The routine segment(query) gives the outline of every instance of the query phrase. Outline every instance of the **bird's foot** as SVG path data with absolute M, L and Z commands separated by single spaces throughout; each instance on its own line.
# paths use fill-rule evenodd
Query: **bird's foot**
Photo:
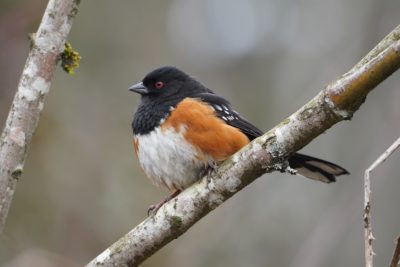
M 206 168 L 204 172 L 204 174 L 207 178 L 206 177 L 207 181 L 207 188 L 211 181 L 211 177 L 214 172 L 215 172 L 217 165 L 218 164 L 214 161 L 210 161 Z
M 148 216 L 150 216 L 155 215 L 160 208 L 167 202 L 175 197 L 181 193 L 181 190 L 177 189 L 170 195 L 166 198 L 160 202 L 156 204 L 151 205 L 148 210 Z
M 212 178 L 211 177 L 211 176 L 216 169 L 218 165 L 217 164 L 215 161 L 211 161 L 211 163 L 210 161 L 206 169 L 206 174 L 208 179 Z

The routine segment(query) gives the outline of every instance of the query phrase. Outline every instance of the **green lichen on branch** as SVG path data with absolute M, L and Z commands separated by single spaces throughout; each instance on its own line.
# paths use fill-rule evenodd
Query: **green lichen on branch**
M 170 228 L 171 232 L 179 235 L 179 233 L 181 229 L 182 223 L 183 225 L 182 219 L 178 216 L 168 216 L 166 217 L 170 225 Z
M 81 57 L 79 53 L 73 49 L 70 43 L 66 42 L 64 50 L 61 54 L 61 65 L 64 70 L 65 71 L 69 74 L 74 74 L 74 69 L 79 67 L 79 63 L 81 59 Z
M 28 36 L 29 45 L 29 49 L 32 50 L 35 44 L 36 33 L 34 31 L 33 33 L 29 33 Z

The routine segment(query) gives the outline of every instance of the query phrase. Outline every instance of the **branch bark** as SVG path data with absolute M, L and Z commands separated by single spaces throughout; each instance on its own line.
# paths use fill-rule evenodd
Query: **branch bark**
M 73 19 L 78 10 L 79 0 L 50 0 L 48 4 L 34 40 L 32 40 L 33 44 L 20 79 L 17 91 L 15 96 L 2 134 L 0 140 L 0 234 L 3 230 L 17 182 L 21 175 L 28 148 L 39 120 L 40 114 L 44 106 L 45 97 L 47 96 L 59 57 L 64 48 L 65 42 L 71 28 Z
M 391 267 L 397 267 L 399 265 L 400 261 L 400 235 L 397 239 L 397 241 L 394 253 L 393 254 L 392 260 L 390 266 Z
M 400 145 L 400 138 L 398 138 L 384 153 L 377 158 L 371 166 L 366 169 L 364 176 L 364 218 L 363 216 L 364 224 L 364 232 L 365 254 L 365 261 L 366 267 L 373 267 L 373 257 L 375 254 L 373 251 L 372 241 L 375 239 L 372 232 L 372 226 L 371 221 L 372 217 L 371 212 L 371 192 L 370 173 L 387 159 Z
M 374 53 L 370 53 L 355 67 L 336 81 L 330 84 L 307 104 L 264 135 L 258 138 L 223 163 L 209 179 L 204 178 L 161 207 L 154 216 L 149 217 L 119 240 L 90 262 L 87 266 L 137 266 L 169 242 L 181 235 L 200 219 L 264 173 L 279 170 L 283 171 L 286 167 L 285 160 L 288 156 L 298 150 L 339 121 L 350 119 L 354 113 L 364 101 L 368 93 L 377 85 L 389 76 L 400 67 L 400 25 L 379 44 Z M 395 38 L 391 38 L 394 34 Z

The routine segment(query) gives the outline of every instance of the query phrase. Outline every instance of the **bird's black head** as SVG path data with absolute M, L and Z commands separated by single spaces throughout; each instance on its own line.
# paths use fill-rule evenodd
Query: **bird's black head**
M 130 87 L 129 90 L 137 93 L 142 96 L 139 106 L 134 116 L 134 119 L 132 125 L 134 134 L 145 134 L 149 132 L 159 125 L 161 121 L 167 117 L 170 113 L 172 108 L 176 107 L 177 104 L 185 98 L 193 96 L 209 91 L 207 88 L 190 76 L 182 71 L 174 67 L 169 66 L 156 69 L 147 74 L 141 82 Z
M 134 85 L 129 88 L 130 91 L 138 93 L 144 98 L 157 99 L 163 98 L 166 99 L 171 98 L 175 98 L 179 96 L 183 97 L 190 96 L 194 91 L 201 90 L 203 86 L 187 74 L 180 70 L 175 67 L 165 66 L 154 70 L 147 74 L 141 82 Z

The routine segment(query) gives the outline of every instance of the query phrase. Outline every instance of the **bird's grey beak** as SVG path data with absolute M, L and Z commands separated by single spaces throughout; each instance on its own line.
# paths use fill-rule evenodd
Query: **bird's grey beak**
M 143 95 L 148 93 L 148 89 L 143 85 L 143 82 L 139 82 L 139 83 L 133 85 L 128 88 L 129 91 L 135 92 L 139 94 Z

